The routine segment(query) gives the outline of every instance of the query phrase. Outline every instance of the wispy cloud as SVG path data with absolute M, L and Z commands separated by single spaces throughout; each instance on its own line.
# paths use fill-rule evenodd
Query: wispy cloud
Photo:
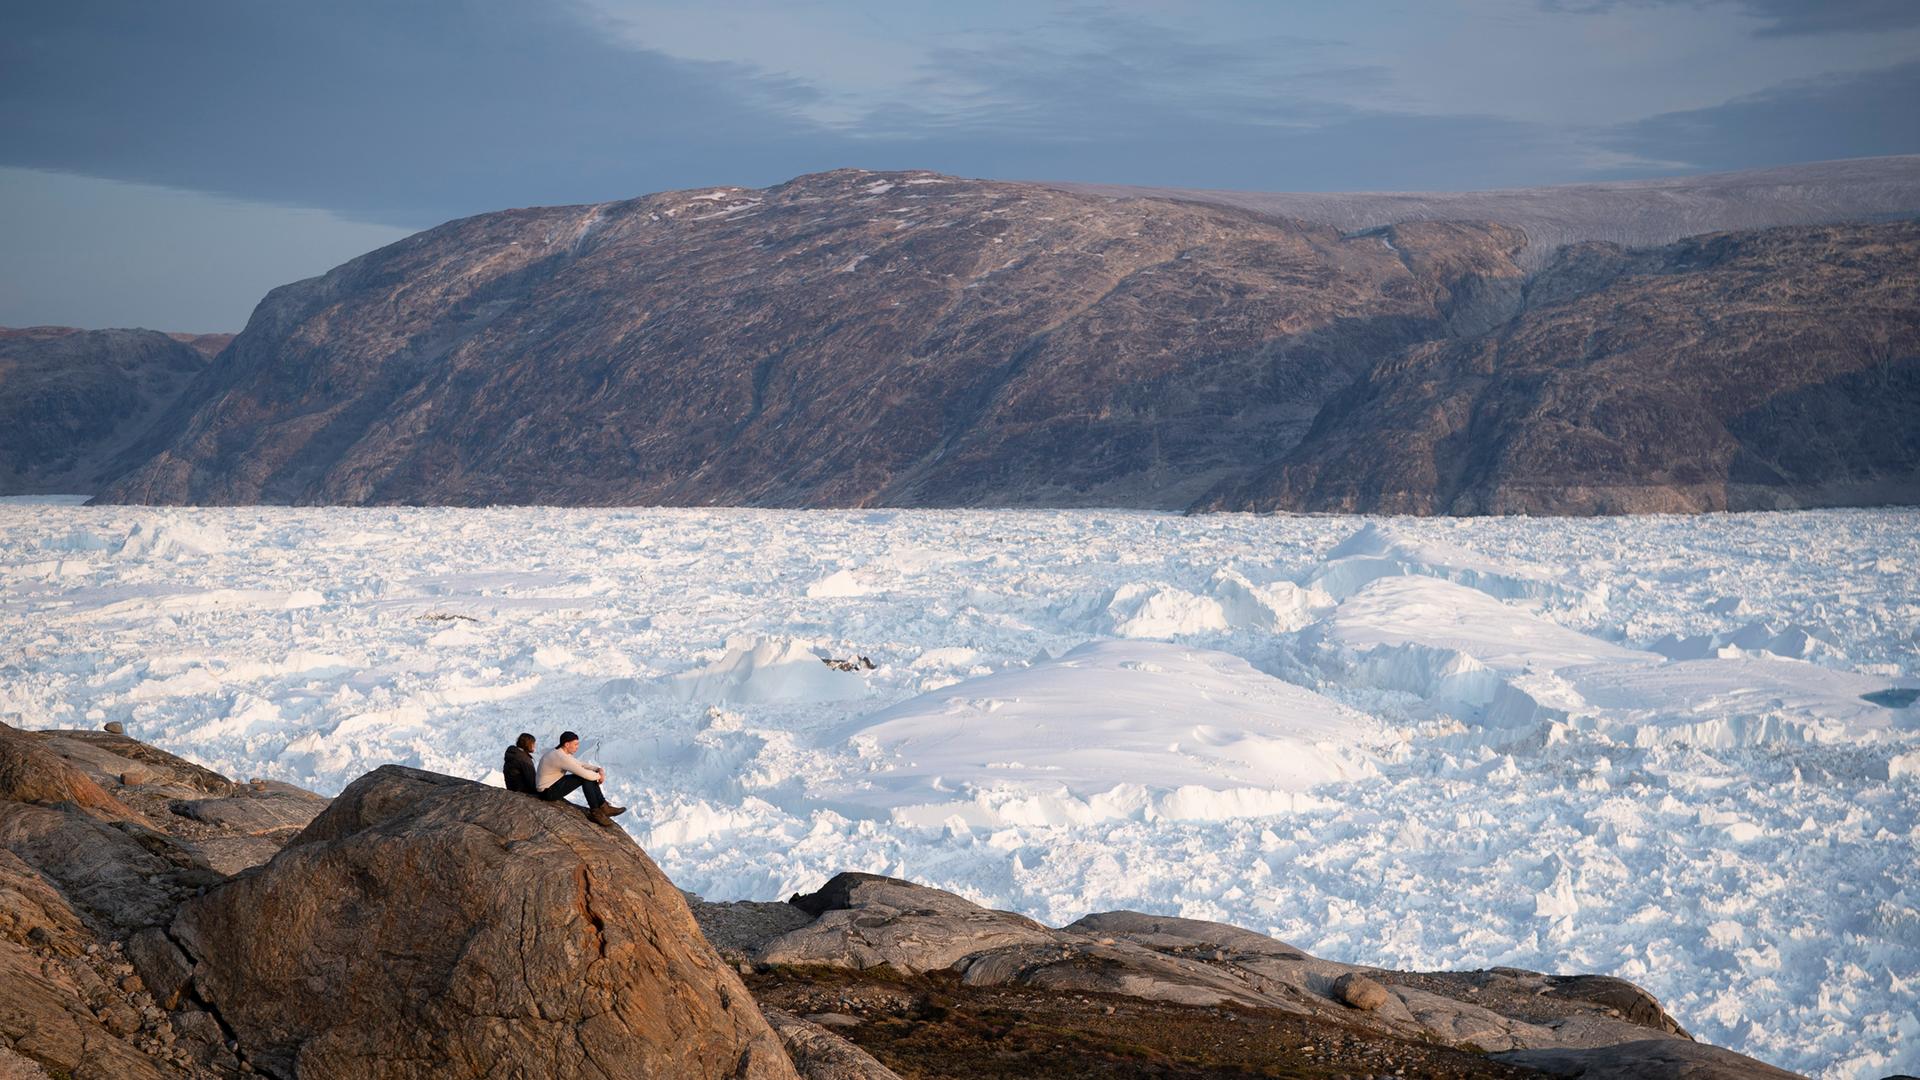
M 1132 2 L 1095 5 L 996 0 L 960 6 L 853 0 L 706 6 L 675 0 L 610 0 L 535 6 L 498 0 L 334 0 L 326 4 L 217 0 L 162 5 L 143 0 L 33 0 L 12 10 L 0 48 L 0 163 L 197 190 L 414 226 L 503 206 L 616 198 L 679 185 L 768 183 L 818 168 L 924 166 L 973 175 L 1229 187 L 1448 188 L 1556 182 L 1641 172 L 1674 161 L 1717 167 L 1736 157 L 1769 162 L 1918 149 L 1901 80 L 1848 83 L 1861 69 L 1920 60 L 1919 3 L 1798 4 L 1784 0 L 1614 0 L 1570 6 L 1398 3 L 1363 14 L 1348 6 Z M 1824 77 L 1752 99 L 1770 81 L 1825 73 Z M 1727 48 L 1729 26 L 1747 34 L 1745 52 Z M 1787 45 L 1750 36 L 1813 35 Z
M 1920 61 L 1856 74 L 1796 81 L 1712 107 L 1661 114 L 1622 127 L 1609 134 L 1609 141 L 1622 151 L 1645 157 L 1683 162 L 1695 169 L 1737 169 L 1785 162 L 1920 152 L 1920 111 L 1911 104 L 1920 100 Z

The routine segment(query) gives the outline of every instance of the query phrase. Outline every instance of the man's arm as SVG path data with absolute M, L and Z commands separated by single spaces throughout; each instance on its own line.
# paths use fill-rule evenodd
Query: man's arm
M 585 764 L 571 754 L 561 752 L 556 761 L 564 771 L 578 776 L 585 780 L 604 782 L 604 771 Z

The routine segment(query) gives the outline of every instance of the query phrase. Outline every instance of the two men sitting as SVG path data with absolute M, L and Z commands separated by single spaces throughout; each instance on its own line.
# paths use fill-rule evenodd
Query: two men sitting
M 558 745 L 541 756 L 536 769 L 532 755 L 537 743 L 530 733 L 521 733 L 506 751 L 502 768 L 507 790 L 533 795 L 545 801 L 560 801 L 575 790 L 580 790 L 586 798 L 589 818 L 601 826 L 612 827 L 612 818 L 625 812 L 625 808 L 607 803 L 601 788 L 606 779 L 605 769 L 581 762 L 575 756 L 580 740 L 576 733 L 568 731 L 561 733 Z

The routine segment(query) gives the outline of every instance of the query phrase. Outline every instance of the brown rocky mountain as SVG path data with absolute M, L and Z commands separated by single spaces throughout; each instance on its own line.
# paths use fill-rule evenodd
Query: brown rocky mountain
M 1325 407 L 1309 435 L 1275 465 L 1213 496 L 1207 505 L 1236 508 L 1291 508 L 1429 514 L 1540 513 L 1606 514 L 1920 502 L 1920 222 L 1788 228 L 1704 237 L 1637 253 L 1598 243 L 1569 247 L 1530 286 L 1526 305 L 1513 320 L 1483 335 L 1420 345 L 1379 365 Z
M 110 500 L 170 502 L 514 502 L 816 505 L 1078 503 L 1184 506 L 1213 484 L 1298 439 L 1322 401 L 1384 355 L 1452 328 L 1480 329 L 1508 304 L 1523 278 L 1509 257 L 1522 238 L 1499 225 L 1418 224 L 1382 236 L 1345 237 L 1330 228 L 1196 204 L 1081 196 L 1040 186 L 847 171 L 810 176 L 764 191 L 680 192 L 597 206 L 511 211 L 454 222 L 356 260 L 323 277 L 273 291 L 173 419 L 153 458 L 108 489 Z
M 1692 1039 L 1650 994 L 1621 979 L 1517 971 L 1404 972 L 1328 962 L 1255 932 L 1221 924 L 1123 911 L 1093 914 L 1058 929 L 905 881 L 850 872 L 787 902 L 708 903 L 679 893 L 624 830 L 594 825 L 580 810 L 454 777 L 391 765 L 361 776 L 332 801 L 271 781 L 239 783 L 115 732 L 19 730 L 0 722 L 0 1076 L 25 1080 L 226 1080 L 249 1075 L 290 1078 L 658 1077 L 833 1080 L 1008 1077 L 1154 1077 L 1415 1075 L 1457 1079 L 1565 1075 L 1713 1080 L 1790 1075 Z
M 171 335 L 145 330 L 82 330 L 66 327 L 37 327 L 20 329 L 0 328 L 0 494 L 92 493 L 119 467 L 113 461 L 171 406 L 229 337 L 225 335 Z
M 1920 212 L 1920 159 L 1895 157 L 1756 182 L 1609 188 L 1600 196 L 1403 202 L 1299 204 L 1322 223 L 1239 200 L 1097 192 L 909 173 L 830 172 L 768 188 L 670 192 L 621 203 L 507 211 L 449 223 L 268 295 L 243 332 L 140 443 L 100 497 L 121 502 L 724 504 L 790 506 L 1017 505 L 1572 512 L 1905 500 L 1917 486 L 1907 426 L 1803 439 L 1838 415 L 1900 416 L 1920 311 L 1910 287 L 1920 240 L 1906 221 L 1768 228 L 1629 251 L 1581 237 L 1655 237 L 1712 223 L 1899 216 Z M 1389 415 L 1458 411 L 1473 377 L 1503 403 L 1532 392 L 1520 373 L 1579 368 L 1585 412 L 1558 400 L 1483 408 L 1437 452 L 1416 435 L 1377 440 L 1367 424 L 1418 425 Z M 1708 394 L 1724 437 L 1672 423 Z M 1516 206 L 1518 224 L 1433 217 Z M 1461 462 L 1497 459 L 1499 481 L 1466 480 Z M 1476 374 L 1499 341 L 1514 379 Z M 1649 221 L 1610 233 L 1602 225 L 1638 206 Z M 1344 230 L 1358 212 L 1365 223 L 1402 212 L 1415 219 Z M 1565 226 L 1555 234 L 1540 223 L 1563 203 Z

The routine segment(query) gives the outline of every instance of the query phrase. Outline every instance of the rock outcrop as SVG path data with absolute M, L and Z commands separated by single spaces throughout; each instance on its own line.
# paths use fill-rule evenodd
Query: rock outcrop
M 795 1076 L 778 1039 L 735 974 L 702 939 L 681 896 L 625 832 L 597 827 L 570 805 L 547 803 L 437 774 L 389 765 L 357 780 L 265 866 L 185 904 L 169 931 L 192 964 L 194 992 L 235 1036 L 252 1067 L 279 1076 L 396 1077 L 623 1076 L 779 1078 Z
M 261 800 L 261 793 L 125 736 L 100 732 L 22 731 L 0 724 L 0 1044 L 23 1075 L 65 1075 L 86 1080 L 226 1075 L 239 1066 L 216 1022 L 185 993 L 185 972 L 162 930 L 181 903 L 226 880 L 227 873 L 264 861 L 277 847 L 272 835 L 184 817 L 172 809 L 183 801 L 222 816 Z M 304 825 L 327 801 L 290 787 L 272 797 L 286 823 Z
M 360 779 L 333 802 L 279 783 L 236 782 L 117 733 L 17 730 L 0 724 L 0 1049 L 16 1071 L 88 1078 L 231 1077 L 250 1071 L 285 1077 L 614 1076 L 793 1078 L 787 1051 L 735 974 L 706 945 L 679 895 L 624 832 L 593 826 L 576 810 L 448 777 L 390 766 Z M 783 1034 L 826 1076 L 871 1060 L 798 1019 Z
M 1500 1054 L 1501 1061 L 1538 1070 L 1552 1076 L 1577 1077 L 1583 1080 L 1637 1080 L 1648 1077 L 1669 1077 L 1680 1080 L 1784 1080 L 1795 1075 L 1720 1048 L 1692 1042 L 1658 1038 L 1596 1048 L 1561 1048 Z
M 21 329 L 0 328 L 0 494 L 93 493 L 110 476 L 128 467 L 119 458 L 171 407 L 214 355 L 206 349 L 226 343 L 227 335 L 170 335 L 148 330 L 82 330 L 66 327 L 37 327 Z
M 768 1021 L 780 1037 L 797 1071 L 804 1080 L 901 1080 L 896 1073 L 853 1044 L 818 1024 L 780 1009 L 770 1007 L 763 1010 Z
M 1365 1043 L 1337 1062 L 1362 1063 L 1370 1052 L 1413 1054 L 1407 1047 L 1443 1048 L 1423 1064 L 1443 1075 L 1511 1075 L 1485 1071 L 1488 1054 L 1517 1068 L 1637 1068 L 1643 1078 L 1732 1075 L 1692 1069 L 1751 1067 L 1753 1075 L 1784 1075 L 1734 1053 L 1695 1043 L 1649 994 L 1624 980 L 1595 976 L 1552 976 L 1512 969 L 1447 973 L 1398 972 L 1323 961 L 1267 936 L 1216 923 L 1123 911 L 1094 914 L 1056 930 L 1014 914 L 984 909 L 952 894 L 877 875 L 847 873 L 788 904 L 808 921 L 797 926 L 760 910 L 765 904 L 695 904 L 695 915 L 725 943 L 722 950 L 758 967 L 754 988 L 768 1004 L 799 1012 L 817 1003 L 855 1011 L 846 1034 L 857 1042 L 906 1016 L 936 1024 L 948 1006 L 929 1006 L 928 996 L 1004 988 L 1037 993 L 1050 1003 L 1081 1001 L 1088 1012 L 1113 1013 L 1116 998 L 1164 1006 L 1163 1025 L 1250 1013 L 1283 1018 L 1297 1031 L 1321 1031 L 1323 1040 Z M 837 996 L 819 1000 L 820 977 L 797 974 L 824 968 L 848 971 L 827 980 Z M 1276 1048 L 1270 1061 L 1297 1064 L 1320 1060 L 1308 1053 L 1288 1058 Z M 903 994 L 901 976 L 931 980 Z M 863 987 L 854 972 L 884 973 Z

